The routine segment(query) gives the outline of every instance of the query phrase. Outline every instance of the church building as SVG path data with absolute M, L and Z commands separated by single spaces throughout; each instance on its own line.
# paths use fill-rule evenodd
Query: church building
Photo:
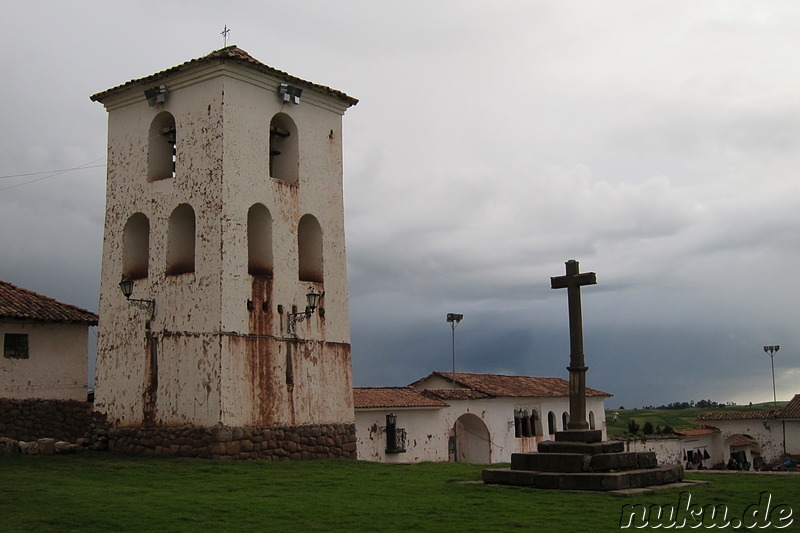
M 111 423 L 110 448 L 122 450 L 153 449 L 182 455 L 304 458 L 337 456 L 356 457 L 343 216 L 342 116 L 358 100 L 332 88 L 305 81 L 261 63 L 234 45 L 93 95 L 108 111 L 107 187 L 94 405 Z

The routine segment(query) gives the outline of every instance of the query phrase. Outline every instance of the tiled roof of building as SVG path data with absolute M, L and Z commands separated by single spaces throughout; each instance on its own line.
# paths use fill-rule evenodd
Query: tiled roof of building
M 800 394 L 795 394 L 794 396 L 782 411 L 781 410 L 780 418 L 800 418 Z
M 490 398 L 491 396 L 476 390 L 466 389 L 424 389 L 424 394 L 428 396 L 446 401 L 459 400 L 470 400 L 486 398 Z
M 737 434 L 732 436 L 729 442 L 729 446 L 734 447 L 751 446 L 758 445 L 758 441 L 741 434 Z
M 549 377 L 515 376 L 507 375 L 466 373 L 455 373 L 456 385 L 476 391 L 492 397 L 569 397 L 569 382 L 563 378 Z M 411 384 L 413 386 L 426 379 L 435 376 L 448 380 L 453 380 L 453 374 L 445 372 L 434 372 L 429 376 Z M 590 397 L 604 396 L 609 397 L 613 395 L 597 390 L 586 387 L 586 394 Z
M 59 302 L 51 298 L 16 286 L 0 280 L 0 319 L 27 320 L 46 322 L 79 323 L 90 325 L 95 325 L 99 322 L 97 315 L 84 309 L 71 305 Z
M 182 64 L 139 79 L 134 79 L 120 85 L 93 95 L 89 98 L 93 101 L 100 101 L 112 94 L 117 93 L 132 85 L 147 82 L 155 82 L 171 74 L 205 63 L 217 61 L 233 61 L 248 65 L 256 70 L 275 76 L 288 83 L 299 85 L 308 88 L 312 88 L 339 98 L 350 106 L 357 104 L 358 100 L 340 91 L 321 85 L 306 81 L 274 68 L 268 66 L 252 57 L 248 53 L 234 45 L 214 51 L 205 56 L 188 61 Z
M 711 427 L 703 427 L 699 428 L 691 428 L 676 430 L 673 432 L 678 435 L 691 437 L 718 433 L 721 431 L 717 428 Z
M 426 396 L 421 391 L 408 387 L 357 387 L 353 389 L 354 395 L 354 408 L 426 407 L 445 407 L 448 405 L 440 400 Z
M 767 411 L 731 411 L 705 412 L 698 415 L 696 419 L 700 421 L 731 420 L 741 420 L 762 419 L 777 418 L 781 411 L 782 410 L 771 410 Z

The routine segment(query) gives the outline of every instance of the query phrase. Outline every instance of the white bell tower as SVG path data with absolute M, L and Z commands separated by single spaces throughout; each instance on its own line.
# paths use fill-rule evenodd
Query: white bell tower
M 348 443 L 355 443 L 344 232 L 342 173 L 342 116 L 357 100 L 332 88 L 310 83 L 265 65 L 231 45 L 206 56 L 91 96 L 108 110 L 108 167 L 96 383 L 96 410 L 105 413 L 119 437 L 118 450 L 134 440 L 145 449 L 155 432 L 174 435 L 170 451 L 190 455 L 216 455 L 228 435 L 200 446 L 201 452 L 183 449 L 186 428 L 244 428 L 275 431 L 289 428 L 332 436 L 343 456 L 355 456 Z M 282 454 L 279 443 L 254 456 Z

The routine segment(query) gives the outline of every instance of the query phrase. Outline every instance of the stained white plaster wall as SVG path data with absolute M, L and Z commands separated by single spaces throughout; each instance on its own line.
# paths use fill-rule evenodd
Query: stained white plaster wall
M 658 464 L 679 464 L 686 465 L 686 451 L 692 452 L 696 449 L 707 450 L 710 458 L 702 461 L 703 467 L 710 468 L 717 464 L 726 462 L 727 458 L 723 449 L 723 440 L 720 433 L 705 435 L 681 437 L 675 436 L 661 436 L 643 439 L 631 439 L 625 440 L 625 450 L 631 452 L 655 452 Z
M 149 411 L 157 423 L 209 425 L 273 425 L 353 422 L 353 414 L 342 190 L 341 121 L 347 104 L 334 96 L 306 87 L 300 105 L 285 104 L 276 93 L 281 79 L 229 62 L 212 62 L 172 72 L 166 78 L 133 84 L 102 98 L 109 113 L 107 190 L 96 380 L 96 406 L 118 425 L 139 425 Z M 140 212 L 148 218 L 150 227 L 149 276 L 135 281 L 134 297 L 155 300 L 155 312 L 147 330 L 148 312 L 131 306 L 121 294 L 123 228 L 130 215 Z M 290 115 L 299 128 L 300 175 L 298 184 L 288 184 L 268 177 L 268 136 L 271 117 L 280 111 Z M 254 203 L 262 203 L 272 215 L 274 270 L 270 279 L 256 279 L 247 272 L 247 212 Z M 195 214 L 195 272 L 166 275 L 168 220 L 176 206 L 189 203 Z M 151 182 L 147 180 L 148 132 L 154 117 L 165 110 L 176 118 L 177 156 L 175 177 Z M 324 284 L 298 280 L 297 223 L 305 213 L 316 217 L 322 229 Z M 294 305 L 303 311 L 310 286 L 323 294 L 319 312 L 297 325 L 297 338 L 287 332 L 288 314 Z M 143 90 L 164 83 L 168 92 L 165 103 L 151 107 L 144 98 Z
M 786 453 L 795 455 L 800 454 L 800 419 L 788 419 L 780 421 L 782 427 L 785 431 Z
M 733 436 L 739 434 L 748 435 L 757 441 L 760 448 L 762 458 L 767 462 L 777 461 L 783 453 L 783 425 L 779 419 L 770 419 L 766 421 L 769 428 L 767 428 L 761 419 L 751 419 L 749 420 L 716 420 L 707 423 L 720 429 L 724 456 L 723 459 L 726 463 L 730 457 L 730 441 Z
M 448 460 L 448 440 L 450 431 L 443 421 L 442 408 L 398 408 L 394 409 L 357 409 L 355 413 L 358 459 L 363 460 L 393 463 L 413 463 L 426 461 L 443 462 Z M 386 414 L 394 413 L 397 418 L 397 427 L 405 429 L 407 433 L 406 451 L 402 453 L 386 453 Z
M 6 333 L 28 334 L 29 357 L 20 359 L 0 357 L 0 397 L 16 399 L 50 399 L 87 401 L 87 391 L 88 325 L 68 324 L 15 321 L 11 322 L 0 322 L 0 343 Z
M 557 431 L 561 431 L 561 413 L 569 409 L 569 398 L 496 398 L 475 400 L 449 400 L 447 407 L 429 408 L 356 409 L 356 430 L 358 441 L 358 459 L 386 462 L 448 461 L 454 459 L 449 444 L 456 422 L 461 416 L 471 414 L 476 416 L 485 424 L 490 439 L 484 443 L 491 463 L 510 462 L 512 453 L 523 452 L 535 452 L 540 441 L 553 439 L 553 435 L 547 434 L 530 437 L 515 438 L 514 409 L 525 409 L 532 413 L 534 409 L 546 418 L 549 411 L 557 413 Z M 385 430 L 387 413 L 397 414 L 397 427 L 407 429 L 407 445 L 405 454 L 385 454 L 386 439 Z M 604 398 L 591 398 L 587 403 L 587 411 L 595 412 L 598 428 L 603 430 L 605 440 Z M 473 436 L 472 443 L 479 442 L 483 436 Z

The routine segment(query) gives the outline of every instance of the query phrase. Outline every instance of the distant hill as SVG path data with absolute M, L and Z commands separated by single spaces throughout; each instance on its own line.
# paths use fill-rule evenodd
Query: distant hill
M 652 424 L 654 429 L 669 426 L 676 430 L 698 427 L 696 417 L 702 412 L 733 412 L 760 411 L 785 407 L 788 402 L 770 402 L 747 406 L 734 405 L 714 408 L 660 409 L 606 409 L 606 419 L 607 431 L 609 438 L 617 438 L 624 437 L 628 431 L 628 423 L 632 418 L 640 427 L 640 436 L 642 436 L 642 430 L 648 421 Z M 617 421 L 614 421 L 613 413 L 618 413 Z

